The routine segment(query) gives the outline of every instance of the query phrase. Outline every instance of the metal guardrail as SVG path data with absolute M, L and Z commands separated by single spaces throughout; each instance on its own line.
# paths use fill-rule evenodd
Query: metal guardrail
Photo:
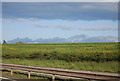
M 27 71 L 28 73 L 28 78 L 30 78 L 30 73 L 33 72 L 41 73 L 52 74 L 52 77 L 53 81 L 54 81 L 56 75 L 66 76 L 70 77 L 81 78 L 92 80 L 100 80 L 104 81 L 108 80 L 109 81 L 109 80 L 116 81 L 120 81 L 120 75 L 119 77 L 120 74 L 116 73 L 112 73 L 98 72 L 86 71 L 78 70 L 74 70 L 62 69 L 50 68 L 44 67 L 30 66 L 23 65 L 11 64 L 0 63 L 0 65 L 2 68 L 6 68 L 11 69 L 11 75 L 12 75 L 14 70 L 18 70 Z

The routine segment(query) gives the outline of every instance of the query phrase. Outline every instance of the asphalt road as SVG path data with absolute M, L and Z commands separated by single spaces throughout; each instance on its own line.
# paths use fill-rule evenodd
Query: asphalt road
M 0 81 L 50 81 L 46 79 L 13 79 L 4 77 L 0 77 Z

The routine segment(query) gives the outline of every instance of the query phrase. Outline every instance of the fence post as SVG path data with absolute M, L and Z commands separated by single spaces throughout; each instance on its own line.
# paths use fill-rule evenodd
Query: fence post
M 55 81 L 55 76 L 56 75 L 52 74 L 52 81 Z
M 30 78 L 30 71 L 28 71 L 28 78 Z
M 13 75 L 13 68 L 11 68 L 11 75 Z

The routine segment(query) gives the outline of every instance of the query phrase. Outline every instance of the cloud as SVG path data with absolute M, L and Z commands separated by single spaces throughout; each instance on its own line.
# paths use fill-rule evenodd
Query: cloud
M 116 20 L 118 19 L 117 15 L 118 11 L 118 5 L 116 1 L 116 3 L 111 2 L 105 3 L 107 2 L 73 2 L 75 3 L 69 2 L 53 2 L 49 3 L 48 1 L 48 3 L 44 2 L 36 2 L 32 3 L 28 2 L 24 3 L 26 2 L 21 2 L 17 3 L 13 2 L 3 2 L 2 6 L 3 10 L 3 18 L 31 18 L 48 19 L 54 19 L 71 20 Z
M 119 28 L 113 27 L 81 27 L 78 29 L 89 30 L 117 30 Z
M 1 19 L 5 22 L 20 22 L 33 21 L 37 21 L 41 19 L 36 18 L 13 18 L 11 19 L 7 18 L 3 18 L 5 19 Z
M 70 26 L 58 24 L 59 25 L 53 25 L 41 24 L 34 24 L 33 27 L 40 28 L 57 28 L 64 29 L 68 30 L 73 29 L 76 27 L 74 26 Z
M 102 36 L 90 37 L 84 34 L 80 34 L 82 35 L 75 35 L 68 38 L 69 41 L 74 42 L 114 42 L 118 41 L 118 37 L 110 36 Z
M 114 40 L 114 42 L 118 41 L 118 37 L 110 36 L 95 36 L 97 37 L 92 37 L 85 39 L 81 40 L 84 42 L 104 42 L 108 41 L 111 42 L 109 41 L 113 42 Z
M 72 42 L 76 41 L 80 41 L 88 37 L 86 36 L 88 35 L 82 34 L 80 35 L 75 35 L 68 38 L 68 40 L 72 41 Z
M 33 27 L 40 28 L 56 28 L 70 30 L 74 29 L 85 30 L 118 30 L 118 28 L 116 27 L 107 26 L 105 27 L 85 27 L 77 26 L 65 25 L 61 24 L 55 25 L 41 24 L 34 24 Z

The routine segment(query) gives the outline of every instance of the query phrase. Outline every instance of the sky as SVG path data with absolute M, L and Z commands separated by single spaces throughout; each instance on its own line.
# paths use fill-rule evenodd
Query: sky
M 0 0 L 3 2 L 118 2 L 120 0 Z
M 2 40 L 2 3 L 0 1 L 0 43 Z
M 111 38 L 109 37 L 118 37 L 118 7 L 117 2 L 9 2 L 5 1 L 7 2 L 2 2 L 2 40 L 8 40 L 6 41 L 12 40 L 16 38 L 25 38 L 27 37 L 33 40 L 39 39 L 40 38 L 47 39 L 56 38 L 54 37 L 63 38 L 68 38 L 77 37 L 82 38 L 80 37 L 84 35 L 88 38 L 99 37 L 105 37 L 109 39 Z M 115 1 L 117 0 L 112 0 Z M 102 0 L 104 1 L 106 0 Z

